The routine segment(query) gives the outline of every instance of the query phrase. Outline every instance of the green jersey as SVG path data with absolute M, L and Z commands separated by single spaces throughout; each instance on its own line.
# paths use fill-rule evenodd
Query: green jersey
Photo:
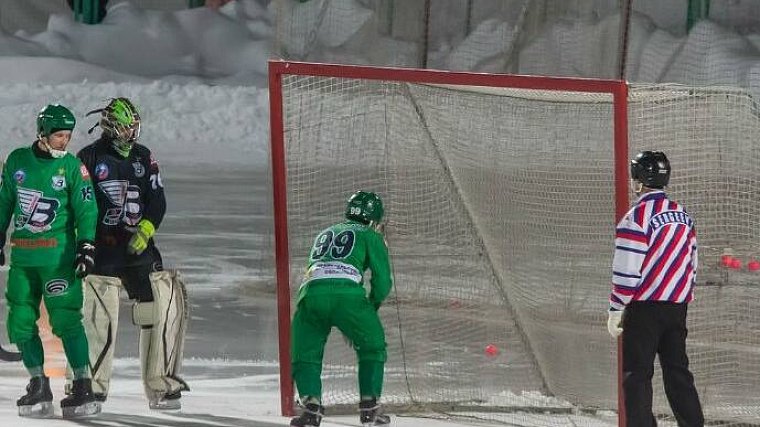
M 388 251 L 383 235 L 367 225 L 350 220 L 332 226 L 322 231 L 316 238 L 310 251 L 307 270 L 299 294 L 299 300 L 307 294 L 326 293 L 345 293 L 364 292 L 362 285 L 364 273 L 368 268 L 371 273 L 369 301 L 378 307 L 388 295 L 392 287 L 392 275 Z
M 39 151 L 35 146 L 15 149 L 8 157 L 2 171 L 2 180 L 0 184 L 0 228 L 5 233 L 12 219 L 11 248 L 11 263 L 16 266 L 29 267 L 73 265 L 77 241 L 86 240 L 94 241 L 98 212 L 88 171 L 75 156 L 68 154 L 60 158 L 38 157 Z

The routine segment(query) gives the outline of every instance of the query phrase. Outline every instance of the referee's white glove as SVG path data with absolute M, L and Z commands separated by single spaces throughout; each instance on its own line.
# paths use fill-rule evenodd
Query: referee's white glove
M 613 338 L 617 338 L 623 331 L 622 324 L 623 311 L 609 310 L 608 315 L 607 327 L 610 334 Z

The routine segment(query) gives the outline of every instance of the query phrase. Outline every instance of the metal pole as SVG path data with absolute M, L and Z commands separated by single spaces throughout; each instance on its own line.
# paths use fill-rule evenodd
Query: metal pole
M 74 19 L 79 22 L 92 25 L 93 24 L 97 24 L 102 20 L 102 16 L 100 16 L 100 4 L 102 0 L 73 0 L 73 7 Z
M 710 4 L 710 0 L 689 0 L 687 12 L 687 33 L 690 32 L 694 25 L 701 20 L 707 18 L 709 15 Z
M 466 6 L 465 29 L 465 38 L 470 34 L 472 27 L 471 29 L 472 23 L 472 16 L 473 0 L 467 0 Z
M 429 43 L 430 31 L 430 20 L 431 4 L 431 0 L 425 0 L 424 11 L 424 27 L 423 42 L 422 51 L 421 68 L 427 68 L 428 58 Z
M 627 56 L 629 40 L 629 36 L 632 5 L 632 0 L 621 0 L 621 16 L 619 40 L 618 53 L 619 53 L 618 62 L 618 73 L 617 78 L 621 80 L 625 81 L 627 62 Z

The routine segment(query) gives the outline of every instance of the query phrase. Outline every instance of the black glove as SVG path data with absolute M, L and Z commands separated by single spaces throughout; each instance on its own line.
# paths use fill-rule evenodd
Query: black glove
M 74 265 L 75 273 L 78 278 L 83 278 L 93 272 L 95 264 L 95 247 L 92 241 L 81 241 L 78 245 Z

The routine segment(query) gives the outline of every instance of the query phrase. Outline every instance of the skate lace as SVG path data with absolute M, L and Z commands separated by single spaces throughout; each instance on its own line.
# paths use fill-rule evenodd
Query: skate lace
M 317 409 L 316 411 L 305 407 L 303 409 L 304 413 L 311 415 L 313 415 L 318 418 L 316 419 L 321 419 L 323 415 Z
M 27 393 L 30 394 L 34 390 L 36 381 L 37 380 L 33 379 L 27 384 L 26 389 Z M 40 385 L 40 389 L 43 382 L 39 381 Z

